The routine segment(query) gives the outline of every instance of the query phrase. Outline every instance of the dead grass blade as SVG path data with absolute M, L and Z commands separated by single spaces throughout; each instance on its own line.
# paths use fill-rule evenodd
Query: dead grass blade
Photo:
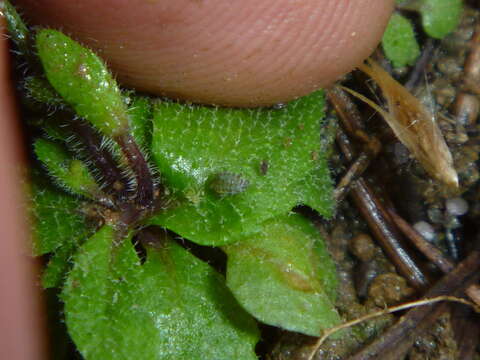
M 368 98 L 348 88 L 341 87 L 346 91 L 368 104 L 382 115 L 398 138 L 409 150 L 431 176 L 451 187 L 458 187 L 458 175 L 453 166 L 452 156 L 433 115 L 426 108 L 423 104 L 404 87 L 394 79 L 377 63 L 370 59 L 364 64 L 360 65 L 359 69 L 369 75 L 380 87 L 387 102 L 388 109 L 384 110 Z

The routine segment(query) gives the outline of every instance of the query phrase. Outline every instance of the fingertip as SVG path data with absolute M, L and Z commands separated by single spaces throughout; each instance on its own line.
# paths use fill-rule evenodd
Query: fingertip
M 98 5 L 98 0 L 85 0 L 73 2 L 58 0 L 43 1 L 41 7 L 36 0 L 20 0 L 36 21 L 62 28 L 99 52 L 113 68 L 121 82 L 141 90 L 197 102 L 236 106 L 257 106 L 284 102 L 329 84 L 367 57 L 377 46 L 394 5 L 394 0 L 326 0 L 320 3 L 315 0 L 245 0 L 241 2 L 227 2 L 220 0 L 181 0 L 176 2 L 107 0 Z
M 8 41 L 2 31 L 0 35 L 0 173 L 0 227 L 1 231 L 0 256 L 0 359 L 23 360 L 42 360 L 47 358 L 46 331 L 43 305 L 40 293 L 40 289 L 36 284 L 38 277 L 37 267 L 30 255 L 31 251 L 28 241 L 28 226 L 25 212 L 26 208 L 23 194 L 24 182 L 21 177 L 21 169 L 24 163 L 18 119 L 14 98 L 14 89 L 10 83 L 10 72 L 8 58 Z M 0 18 L 0 27 L 4 29 L 4 19 Z

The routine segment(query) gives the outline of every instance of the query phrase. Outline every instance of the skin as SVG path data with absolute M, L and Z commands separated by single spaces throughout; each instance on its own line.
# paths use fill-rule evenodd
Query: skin
M 287 101 L 329 84 L 340 76 L 351 70 L 374 50 L 383 32 L 393 7 L 393 0 L 247 0 L 237 1 L 215 0 L 79 0 L 75 1 L 53 0 L 17 0 L 34 23 L 60 28 L 99 52 L 114 70 L 120 82 L 144 91 L 197 102 L 233 106 L 263 106 Z
M 178 0 L 174 1 L 160 0 L 16 0 L 15 5 L 21 5 L 30 23 L 46 25 L 62 29 L 96 50 L 109 64 L 122 84 L 153 93 L 195 102 L 243 107 L 269 105 L 290 100 L 325 86 L 352 69 L 373 51 L 379 40 L 393 8 L 393 0 Z M 34 285 L 38 276 L 34 265 L 28 257 L 25 215 L 22 211 L 21 177 L 18 171 L 22 146 L 18 133 L 15 108 L 9 83 L 7 42 L 5 36 L 0 36 L 0 182 L 0 226 L 2 231 L 0 249 L 0 358 L 15 360 L 44 359 L 46 352 L 44 327 L 38 288 Z
M 17 118 L 16 106 L 13 96 L 13 90 L 9 85 L 10 78 L 9 73 L 8 43 L 5 36 L 0 36 L 0 187 L 0 334 L 0 359 L 42 359 L 46 349 L 42 307 L 39 290 L 36 286 L 38 269 L 35 265 L 29 250 L 26 218 L 24 214 L 25 204 L 20 170 L 25 165 L 19 133 L 19 125 Z M 0 18 L 0 28 L 4 28 L 3 18 Z

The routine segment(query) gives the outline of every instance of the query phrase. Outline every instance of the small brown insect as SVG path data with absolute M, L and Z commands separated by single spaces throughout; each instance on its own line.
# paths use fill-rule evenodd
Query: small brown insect
M 260 173 L 263 176 L 267 174 L 269 168 L 269 164 L 267 160 L 262 160 L 259 167 Z
M 430 175 L 450 186 L 458 187 L 458 175 L 453 166 L 452 156 L 433 115 L 423 106 L 421 102 L 404 87 L 395 80 L 377 63 L 370 59 L 358 67 L 378 83 L 387 101 L 388 111 L 384 110 L 368 98 L 348 88 L 342 88 L 366 103 L 378 111 L 387 122 L 401 142 L 407 147 Z

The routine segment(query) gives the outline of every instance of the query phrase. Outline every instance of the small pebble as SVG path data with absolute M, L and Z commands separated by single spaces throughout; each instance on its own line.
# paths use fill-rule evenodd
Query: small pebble
M 466 294 L 478 305 L 476 306 L 480 306 L 480 285 L 477 284 L 473 284 L 466 289 Z
M 448 199 L 446 202 L 446 207 L 448 214 L 452 215 L 453 216 L 461 216 L 467 213 L 468 211 L 468 203 L 462 198 L 458 197 L 456 198 Z
M 437 207 L 432 207 L 427 210 L 427 212 L 428 218 L 431 223 L 436 224 L 443 224 L 445 220 L 444 211 L 441 209 Z
M 458 95 L 454 104 L 453 113 L 456 117 L 459 123 L 464 126 L 470 126 L 475 124 L 480 113 L 480 101 L 478 97 L 472 94 L 463 92 Z
M 458 59 L 455 57 L 444 57 L 438 64 L 438 70 L 444 74 L 445 75 L 451 77 L 459 77 L 462 72 L 462 67 L 459 63 Z
M 413 228 L 423 237 L 428 241 L 433 241 L 435 238 L 435 232 L 432 226 L 427 222 L 423 221 L 419 221 L 413 225 Z
M 353 255 L 362 261 L 367 262 L 374 258 L 375 252 L 375 245 L 371 237 L 365 233 L 361 233 L 351 239 L 349 244 L 349 248 Z
M 369 289 L 368 294 L 370 300 L 380 307 L 388 306 L 396 304 L 413 294 L 414 290 L 410 288 L 404 278 L 394 273 L 386 273 L 376 277 L 372 282 Z

